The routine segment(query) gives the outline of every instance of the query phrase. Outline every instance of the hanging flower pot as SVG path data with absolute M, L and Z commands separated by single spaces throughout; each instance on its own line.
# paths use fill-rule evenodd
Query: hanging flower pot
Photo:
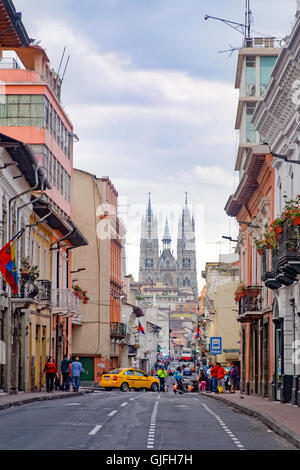
M 263 256 L 264 252 L 265 251 L 261 248 L 257 250 L 259 254 L 259 255 Z
M 82 300 L 83 300 L 84 297 L 83 292 L 79 292 L 79 299 Z
M 293 221 L 293 224 L 296 226 L 300 225 L 300 216 L 296 216 Z
M 83 304 L 87 304 L 88 302 L 88 300 L 84 299 L 83 302 Z
M 79 291 L 78 290 L 74 290 L 74 293 L 76 297 L 79 297 Z

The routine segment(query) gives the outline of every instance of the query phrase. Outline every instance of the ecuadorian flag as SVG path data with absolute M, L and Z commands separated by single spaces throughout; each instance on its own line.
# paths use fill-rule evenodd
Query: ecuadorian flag
M 0 271 L 11 288 L 13 293 L 14 294 L 18 294 L 18 278 L 16 262 L 15 249 L 15 243 L 10 240 L 0 251 Z
M 138 321 L 138 325 L 136 326 L 136 330 L 140 333 L 145 334 L 145 332 L 140 322 L 141 321 Z

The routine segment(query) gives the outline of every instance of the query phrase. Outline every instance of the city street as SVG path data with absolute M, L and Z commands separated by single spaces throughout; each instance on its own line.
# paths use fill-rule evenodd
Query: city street
M 290 450 L 295 448 L 271 431 L 257 420 L 236 411 L 226 405 L 194 393 L 182 395 L 174 394 L 170 386 L 173 380 L 169 379 L 169 391 L 165 393 L 142 392 L 99 391 L 92 394 L 48 401 L 40 402 L 0 411 L 0 449 L 13 450 L 156 450 Z

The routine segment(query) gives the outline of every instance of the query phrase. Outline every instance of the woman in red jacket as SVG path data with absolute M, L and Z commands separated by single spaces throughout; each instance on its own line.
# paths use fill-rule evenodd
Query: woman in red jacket
M 46 373 L 46 388 L 47 392 L 51 393 L 53 392 L 55 375 L 56 376 L 58 375 L 56 365 L 54 361 L 54 357 L 52 356 L 51 355 L 45 365 L 44 371 L 42 372 Z
M 223 367 L 222 367 L 220 363 L 217 363 L 218 367 L 217 375 L 218 387 L 222 387 L 224 391 L 224 383 L 225 371 Z

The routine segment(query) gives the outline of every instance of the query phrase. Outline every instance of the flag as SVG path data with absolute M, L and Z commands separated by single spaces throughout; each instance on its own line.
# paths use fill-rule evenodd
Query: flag
M 136 330 L 140 333 L 145 334 L 145 332 L 140 322 L 141 321 L 138 321 L 138 325 L 136 326 Z
M 11 288 L 13 293 L 14 294 L 18 294 L 18 277 L 16 264 L 15 247 L 15 243 L 10 240 L 0 251 L 0 271 Z
M 199 335 L 199 323 L 197 325 L 196 336 L 198 339 Z

